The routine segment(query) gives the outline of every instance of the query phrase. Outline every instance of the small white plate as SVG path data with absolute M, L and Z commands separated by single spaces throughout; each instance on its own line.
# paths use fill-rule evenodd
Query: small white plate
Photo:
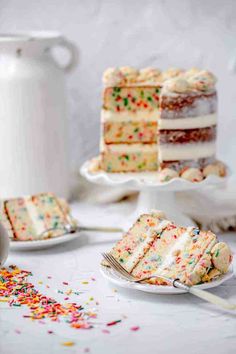
M 186 293 L 185 291 L 171 286 L 156 285 L 146 284 L 134 283 L 125 280 L 118 276 L 111 268 L 105 267 L 101 265 L 100 270 L 103 276 L 111 282 L 116 285 L 122 287 L 135 290 L 139 290 L 145 292 L 153 293 L 158 294 L 177 294 Z M 219 286 L 221 284 L 227 280 L 233 277 L 234 273 L 233 271 L 233 267 L 231 266 L 228 272 L 217 279 L 210 282 L 201 284 L 196 286 L 197 288 L 202 289 L 207 289 Z
M 48 248 L 53 247 L 57 245 L 69 242 L 79 237 L 80 237 L 81 233 L 80 232 L 76 232 L 74 233 L 66 234 L 58 237 L 41 240 L 23 241 L 11 241 L 10 244 L 10 250 L 17 251 L 22 251 L 39 250 Z

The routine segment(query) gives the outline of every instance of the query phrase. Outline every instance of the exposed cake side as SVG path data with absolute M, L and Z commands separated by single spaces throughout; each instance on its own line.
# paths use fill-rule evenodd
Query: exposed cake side
M 195 74 L 188 76 L 186 72 L 182 77 L 180 77 L 166 81 L 163 86 L 160 104 L 159 138 L 158 143 L 158 156 L 161 169 L 166 167 L 173 168 L 177 168 L 180 175 L 185 168 L 194 166 L 200 169 L 205 168 L 202 166 L 203 158 L 207 162 L 210 158 L 212 162 L 215 158 L 216 146 L 217 104 L 217 95 L 214 87 L 216 80 L 214 76 L 209 72 L 196 70 Z
M 157 146 L 155 145 L 157 141 L 157 130 L 159 114 L 159 97 L 161 88 L 161 84 L 156 80 L 160 78 L 160 71 L 153 69 L 146 69 L 141 71 L 128 67 L 123 67 L 119 69 L 108 69 L 104 74 L 103 80 L 105 87 L 103 95 L 103 108 L 101 112 L 102 133 L 101 136 L 101 164 L 103 169 L 108 172 L 123 172 L 150 171 L 157 170 Z

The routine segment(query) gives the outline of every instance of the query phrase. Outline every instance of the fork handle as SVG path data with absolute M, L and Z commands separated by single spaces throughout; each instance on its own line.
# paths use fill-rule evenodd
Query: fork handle
M 194 287 L 189 287 L 189 293 L 190 293 L 209 302 L 228 310 L 236 310 L 236 305 L 231 303 L 224 299 L 207 291 L 200 289 L 198 289 L 193 286 Z
M 188 292 L 204 300 L 214 304 L 225 309 L 230 310 L 234 310 L 236 309 L 236 305 L 231 303 L 224 299 L 205 290 L 199 289 L 193 286 L 191 287 L 187 285 L 182 283 L 177 279 L 176 278 L 173 282 L 173 286 L 176 286 L 174 287 L 179 288 Z

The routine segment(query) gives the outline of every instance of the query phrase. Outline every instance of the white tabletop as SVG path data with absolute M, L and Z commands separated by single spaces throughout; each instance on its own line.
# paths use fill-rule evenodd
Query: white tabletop
M 65 295 L 58 293 L 58 289 L 64 291 L 69 287 L 61 283 L 67 281 L 70 288 L 85 292 L 79 296 L 73 295 L 69 299 L 83 305 L 88 302 L 87 306 L 97 310 L 97 319 L 93 320 L 94 328 L 87 330 L 71 329 L 67 323 L 54 323 L 47 321 L 43 324 L 22 317 L 28 310 L 24 308 L 10 307 L 5 303 L 0 303 L 0 353 L 4 354 L 81 353 L 87 352 L 92 353 L 112 354 L 145 353 L 193 353 L 197 354 L 214 352 L 216 354 L 234 353 L 236 349 L 236 315 L 224 312 L 205 302 L 188 294 L 180 295 L 155 295 L 117 288 L 107 282 L 101 275 L 99 271 L 100 255 L 102 251 L 109 250 L 118 236 L 113 234 L 107 234 L 83 233 L 76 241 L 51 249 L 32 252 L 11 253 L 6 265 L 15 264 L 19 267 L 34 272 L 31 280 L 40 291 L 62 302 Z M 114 223 L 118 225 L 131 208 L 128 204 L 92 207 L 78 202 L 73 207 L 74 215 L 85 223 L 90 224 L 110 225 Z M 236 303 L 236 280 L 233 278 L 217 288 L 210 291 Z M 236 234 L 232 233 L 220 237 L 229 243 L 232 249 L 236 254 Z M 105 325 L 114 320 L 122 320 L 110 328 Z M 70 347 L 65 347 L 61 343 L 71 341 L 75 344 Z M 135 326 L 140 326 L 139 330 L 135 331 L 130 330 Z M 104 328 L 111 333 L 103 333 Z M 48 330 L 52 330 L 54 334 L 48 334 Z M 118 209 L 124 213 L 117 214 Z M 81 283 L 88 280 L 88 284 Z M 52 279 L 46 277 L 51 275 Z

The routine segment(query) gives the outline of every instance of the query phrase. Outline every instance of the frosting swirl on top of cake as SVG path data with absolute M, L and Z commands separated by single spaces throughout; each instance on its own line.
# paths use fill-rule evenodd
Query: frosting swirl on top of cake
M 195 68 L 193 68 L 179 76 L 166 80 L 163 84 L 163 91 L 166 93 L 170 92 L 171 93 L 186 93 L 190 92 L 199 91 L 205 92 L 214 89 L 216 81 L 217 81 L 215 77 L 211 72 L 207 71 L 201 71 Z
M 177 68 L 171 68 L 167 69 L 168 70 L 162 72 L 161 77 L 161 81 L 163 82 L 170 79 L 175 78 L 183 74 L 184 73 L 183 69 Z
M 189 83 L 192 89 L 196 89 L 198 91 L 207 91 L 213 89 L 216 83 L 216 78 L 211 72 L 207 71 L 201 71 L 190 77 L 189 78 Z
M 161 71 L 159 69 L 150 67 L 146 67 L 148 68 L 141 69 L 139 72 L 138 78 L 138 82 L 159 82 L 160 80 Z
M 186 71 L 176 68 L 171 68 L 163 72 L 155 68 L 149 67 L 139 70 L 133 67 L 128 66 L 124 66 L 119 68 L 108 68 L 103 75 L 103 82 L 105 87 L 152 85 L 159 85 L 163 86 L 163 91 L 166 93 L 185 93 L 197 91 L 204 92 L 214 89 L 216 81 L 216 77 L 209 71 L 199 69 L 194 67 Z
M 124 74 L 117 68 L 109 68 L 104 72 L 103 77 L 103 82 L 105 86 L 109 87 L 124 85 L 126 82 Z
M 128 66 L 124 66 L 120 68 L 121 73 L 123 74 L 125 78 L 127 83 L 132 83 L 136 82 L 139 74 L 139 71 L 133 67 Z
M 188 91 L 189 89 L 189 84 L 187 80 L 181 77 L 175 77 L 175 78 L 167 80 L 164 84 L 164 90 L 167 91 L 178 93 L 184 93 Z
M 190 68 L 190 69 L 185 71 L 183 74 L 184 77 L 187 78 L 192 77 L 194 75 L 198 74 L 201 70 L 201 69 L 194 67 Z

